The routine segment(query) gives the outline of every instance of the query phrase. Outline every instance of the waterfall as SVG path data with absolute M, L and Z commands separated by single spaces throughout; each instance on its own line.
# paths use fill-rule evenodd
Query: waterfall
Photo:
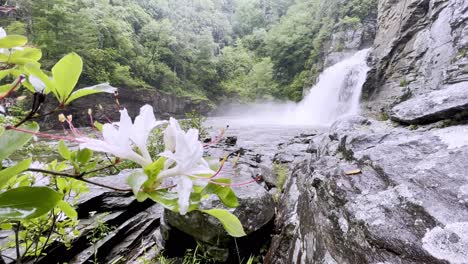
M 317 84 L 311 88 L 309 92 L 306 96 L 294 109 L 290 109 L 286 115 L 286 118 L 290 119 L 295 123 L 300 123 L 314 125 L 328 125 L 335 121 L 342 116 L 349 115 L 358 114 L 360 110 L 359 104 L 363 85 L 365 81 L 369 67 L 367 66 L 366 59 L 369 49 L 365 49 L 358 52 L 351 57 L 344 60 L 326 69 L 319 77 Z
M 310 89 L 308 93 L 302 101 L 298 103 L 264 103 L 252 105 L 248 107 L 235 108 L 227 113 L 228 115 L 237 116 L 237 121 L 242 124 L 259 125 L 320 126 L 328 126 L 342 116 L 358 114 L 360 110 L 360 99 L 363 85 L 365 81 L 369 68 L 365 62 L 370 49 L 366 49 L 357 52 L 352 56 L 326 69 L 319 77 L 317 84 Z

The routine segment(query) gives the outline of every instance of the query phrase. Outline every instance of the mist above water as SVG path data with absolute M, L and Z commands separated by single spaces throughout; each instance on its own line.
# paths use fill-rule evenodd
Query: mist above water
M 259 103 L 252 105 L 231 108 L 225 114 L 231 117 L 231 121 L 238 122 L 242 124 L 267 125 L 308 126 L 328 126 L 341 117 L 348 115 L 354 115 L 360 113 L 360 100 L 362 89 L 369 67 L 367 66 L 366 59 L 369 49 L 358 51 L 352 56 L 326 69 L 319 77 L 317 84 L 310 89 L 308 93 L 302 101 L 298 103 L 291 102 L 285 103 Z

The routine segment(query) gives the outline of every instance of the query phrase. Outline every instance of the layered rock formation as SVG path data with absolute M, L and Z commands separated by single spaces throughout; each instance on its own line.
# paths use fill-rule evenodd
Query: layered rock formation
M 400 1 L 384 0 L 379 2 L 378 28 L 374 46 L 373 57 L 374 65 L 364 89 L 365 98 L 368 99 L 367 106 L 368 113 L 374 114 L 380 111 L 388 111 L 400 102 L 439 90 L 452 89 L 455 83 L 459 87 L 468 87 L 468 2 L 464 0 L 410 0 Z M 402 108 L 411 109 L 417 107 L 430 107 L 432 102 L 417 100 L 400 106 L 394 116 L 394 120 L 401 120 L 412 124 L 411 117 L 400 116 L 407 111 Z M 443 115 L 435 115 L 431 113 L 430 117 L 417 120 L 413 123 L 428 122 L 447 118 Z M 437 103 L 439 110 L 444 112 L 443 108 L 452 108 L 452 102 L 441 101 Z M 467 107 L 458 108 L 457 112 L 463 111 Z M 423 102 L 423 106 L 417 105 Z
M 136 90 L 133 88 L 123 87 L 119 87 L 118 99 L 121 105 L 126 108 L 131 116 L 136 116 L 141 106 L 145 104 L 152 105 L 158 118 L 181 117 L 185 117 L 185 114 L 194 111 L 201 114 L 207 114 L 213 107 L 209 101 L 203 100 L 196 101 L 191 98 L 172 95 L 168 94 L 152 89 L 140 89 Z M 64 114 L 73 114 L 73 121 L 76 126 L 90 126 L 90 122 L 88 114 L 88 109 L 92 109 L 94 114 L 94 118 L 102 122 L 109 122 L 106 120 L 119 120 L 120 113 L 113 94 L 102 93 L 89 96 L 78 100 L 74 102 L 65 109 Z M 57 115 L 48 115 L 41 122 L 43 129 L 61 129 L 61 125 L 57 120 Z M 47 104 L 50 109 L 42 109 L 42 113 L 47 113 L 57 106 L 53 103 Z M 56 100 L 52 98 L 47 100 Z

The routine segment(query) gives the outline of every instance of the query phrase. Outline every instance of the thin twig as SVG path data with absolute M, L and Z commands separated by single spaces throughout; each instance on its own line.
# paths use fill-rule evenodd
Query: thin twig
M 49 231 L 48 235 L 44 244 L 41 250 L 41 252 L 44 252 L 50 239 L 53 232 L 55 228 L 56 221 L 57 221 L 55 213 L 52 210 L 52 225 Z M 40 259 L 38 258 L 37 257 L 33 263 L 33 264 L 38 263 L 36 262 Z
M 2 254 L 3 255 L 0 255 L 2 257 L 15 261 L 15 259 L 6 255 Z
M 14 229 L 15 236 L 16 252 L 17 257 L 16 262 L 17 264 L 21 264 L 22 263 L 21 259 L 22 259 L 20 252 L 19 234 L 20 228 L 20 223 L 18 220 Z
M 109 157 L 107 153 L 105 153 L 105 156 L 108 161 L 113 165 L 113 167 L 116 171 L 116 173 L 118 173 L 121 171 L 118 167 L 117 169 L 116 163 L 117 165 L 118 161 L 114 162 L 112 161 L 110 157 Z
M 92 171 L 90 172 L 84 172 L 80 174 L 72 174 L 59 172 L 51 171 L 40 169 L 29 168 L 27 171 L 43 173 L 48 174 L 55 176 L 59 176 L 66 177 L 85 182 L 89 184 L 101 187 L 110 189 L 115 191 L 124 192 L 130 192 L 133 190 L 129 188 L 123 189 L 125 188 L 119 188 L 110 186 L 100 183 L 94 182 L 90 180 L 83 178 L 83 176 L 92 172 L 96 172 L 102 169 Z M 107 166 L 103 168 L 106 168 L 110 166 Z

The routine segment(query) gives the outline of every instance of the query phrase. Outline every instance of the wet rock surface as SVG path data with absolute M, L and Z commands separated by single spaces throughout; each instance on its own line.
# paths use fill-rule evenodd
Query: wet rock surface
M 434 91 L 408 100 L 393 107 L 390 113 L 390 118 L 401 123 L 410 124 L 419 124 L 430 123 L 445 119 L 456 119 L 460 120 L 467 116 L 468 116 L 468 83 L 457 83 L 450 86 L 443 90 Z
M 298 165 L 286 184 L 285 192 L 280 202 L 276 224 L 277 231 L 268 254 L 266 263 L 467 263 L 468 252 L 462 248 L 466 243 L 466 220 L 468 216 L 468 205 L 464 199 L 468 180 L 468 136 L 468 126 L 455 126 L 442 129 L 422 128 L 416 131 L 393 127 L 391 123 L 375 121 L 360 117 L 350 117 L 335 123 L 329 131 L 313 138 L 308 150 L 314 153 L 311 159 Z M 357 169 L 361 171 L 357 174 L 347 173 Z
M 448 89 L 453 84 L 459 83 L 467 88 L 468 84 L 468 62 L 467 58 L 468 40 L 468 2 L 464 0 L 425 0 L 403 1 L 384 0 L 379 2 L 378 19 L 378 28 L 374 46 L 372 60 L 374 64 L 364 88 L 363 97 L 370 100 L 366 103 L 368 114 L 376 115 L 382 108 L 385 112 L 395 105 L 410 98 L 417 98 L 422 95 L 438 90 Z

